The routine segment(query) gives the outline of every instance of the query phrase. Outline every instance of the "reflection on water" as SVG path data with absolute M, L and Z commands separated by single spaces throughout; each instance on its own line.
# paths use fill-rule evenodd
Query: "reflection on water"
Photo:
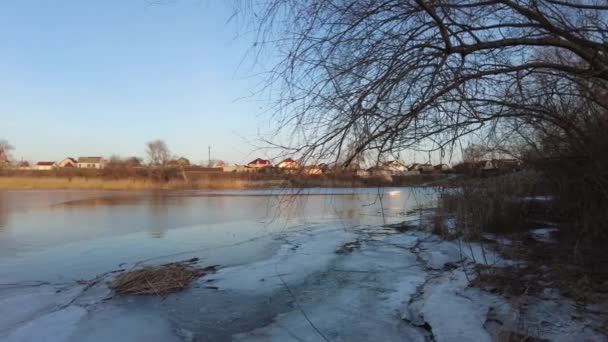
M 152 218 L 151 224 L 148 228 L 148 232 L 152 238 L 160 238 L 164 237 L 167 231 L 169 223 L 168 224 L 169 210 L 168 206 L 169 204 L 168 197 L 156 194 L 149 197 L 149 204 L 147 205 L 148 211 Z
M 8 219 L 8 214 L 9 214 L 4 193 L 0 192 L 0 239 L 5 229 L 3 228 L 7 225 Z
M 271 253 L 276 243 L 273 236 L 288 229 L 303 229 L 313 226 L 338 226 L 346 228 L 361 225 L 379 225 L 404 219 L 402 214 L 429 202 L 433 197 L 433 191 L 405 189 L 309 189 L 293 193 L 273 190 L 234 191 L 153 192 L 53 191 L 0 191 L 0 274 L 18 279 L 65 278 L 86 278 L 115 267 L 124 262 L 131 262 L 197 251 L 213 264 L 239 263 L 261 257 L 266 253 Z

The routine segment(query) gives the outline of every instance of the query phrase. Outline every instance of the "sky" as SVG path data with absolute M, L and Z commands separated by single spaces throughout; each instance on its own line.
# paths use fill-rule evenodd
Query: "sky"
M 254 39 L 230 19 L 233 12 L 232 2 L 220 0 L 113 0 L 93 1 L 71 0 L 5 0 L 0 2 L 0 140 L 5 139 L 16 148 L 12 152 L 14 159 L 58 161 L 66 157 L 91 156 L 145 156 L 145 143 L 155 139 L 164 139 L 174 155 L 187 157 L 193 162 L 207 161 L 209 144 L 212 158 L 225 160 L 232 163 L 242 163 L 265 154 L 254 147 L 260 133 L 272 126 L 263 113 L 259 99 L 252 95 L 259 89 L 260 81 L 254 66 L 245 60 Z

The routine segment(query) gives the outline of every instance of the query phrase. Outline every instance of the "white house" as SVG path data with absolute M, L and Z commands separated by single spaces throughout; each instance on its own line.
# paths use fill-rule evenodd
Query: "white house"
M 301 168 L 301 165 L 296 161 L 291 158 L 288 158 L 284 160 L 277 164 L 277 167 L 281 169 L 297 169 Z
M 58 163 L 58 167 L 61 168 L 76 168 L 77 166 L 77 161 L 73 158 L 67 157 L 69 158 L 66 158 L 60 162 Z
M 104 158 L 100 157 L 79 157 L 77 163 L 77 167 L 80 168 L 96 169 L 100 169 L 104 168 L 105 164 Z
M 56 167 L 56 163 L 52 161 L 40 161 L 38 162 L 37 162 L 34 168 L 36 170 L 51 170 L 55 168 Z
M 392 161 L 386 162 L 382 164 L 382 168 L 386 170 L 390 171 L 394 173 L 398 173 L 402 172 L 407 171 L 407 167 L 402 163 L 398 161 L 394 160 Z

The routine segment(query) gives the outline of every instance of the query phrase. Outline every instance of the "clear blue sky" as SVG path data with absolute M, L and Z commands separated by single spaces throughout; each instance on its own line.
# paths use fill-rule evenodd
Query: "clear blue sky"
M 231 1 L 215 0 L 175 0 L 162 2 L 147 0 L 105 0 L 101 1 L 63 0 L 6 0 L 0 2 L 0 136 L 15 146 L 13 157 L 29 160 L 60 160 L 67 156 L 96 155 L 145 156 L 145 142 L 158 138 L 164 139 L 174 154 L 186 156 L 195 162 L 207 159 L 207 146 L 212 145 L 212 157 L 233 162 L 244 162 L 256 155 L 246 140 L 255 140 L 258 130 L 268 126 L 261 116 L 260 104 L 252 99 L 238 100 L 254 92 L 260 79 L 251 78 L 250 62 L 240 65 L 252 42 L 233 24 L 227 21 L 232 13 Z

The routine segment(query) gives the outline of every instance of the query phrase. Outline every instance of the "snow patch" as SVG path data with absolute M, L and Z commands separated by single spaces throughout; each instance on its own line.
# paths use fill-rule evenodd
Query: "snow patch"
M 86 320 L 82 321 L 74 332 L 70 341 L 79 342 L 103 342 L 107 341 L 118 342 L 143 341 L 173 342 L 182 341 L 177 335 L 173 328 L 167 319 L 154 312 L 135 307 L 131 307 L 125 308 L 112 305 L 98 307 L 91 311 Z M 186 338 L 187 332 L 180 330 L 179 332 L 182 337 Z
M 52 341 L 58 342 L 63 341 L 67 341 L 76 329 L 78 323 L 86 314 L 86 310 L 81 307 L 72 305 L 60 310 L 49 313 L 25 323 L 18 327 L 7 336 L 6 342 L 28 341 L 32 342 L 39 341 L 41 342 Z
M 0 303 L 3 313 L 0 317 L 0 332 L 5 331 L 19 324 L 33 319 L 45 313 L 67 305 L 79 295 L 82 290 L 82 286 L 76 286 L 61 290 L 63 289 L 48 285 L 41 285 L 28 287 L 7 289 L 0 291 Z
M 292 288 L 297 302 L 294 310 L 276 316 L 272 324 L 234 336 L 235 341 L 323 341 L 323 336 L 332 341 L 425 341 L 428 336 L 427 332 L 402 320 L 401 315 L 420 285 L 425 281 L 425 272 L 420 266 L 415 255 L 403 247 L 413 247 L 418 241 L 417 236 L 390 235 L 379 241 L 371 240 L 362 243 L 360 248 L 330 262 L 328 275 L 314 275 L 300 288 Z
M 342 230 L 320 230 L 313 232 L 299 232 L 285 237 L 286 243 L 280 247 L 277 253 L 269 259 L 249 264 L 222 269 L 209 279 L 216 280 L 215 285 L 223 289 L 228 289 L 257 292 L 269 292 L 283 286 L 283 282 L 294 283 L 299 281 L 316 272 L 323 271 L 327 266 L 337 255 L 335 251 L 345 243 L 356 239 L 356 235 Z
M 530 232 L 532 238 L 540 242 L 551 243 L 556 242 L 556 241 L 553 236 L 554 233 L 558 231 L 558 229 L 556 228 L 543 228 L 539 229 L 535 229 Z
M 494 251 L 477 243 L 450 241 L 441 241 L 439 242 L 424 242 L 421 247 L 422 251 L 418 254 L 426 263 L 429 268 L 437 270 L 443 269 L 447 263 L 458 263 L 464 260 L 478 264 L 499 267 L 505 267 L 514 263 L 501 257 Z
M 489 308 L 494 304 L 490 301 L 480 296 L 473 298 L 468 297 L 466 289 L 468 282 L 462 270 L 447 273 L 430 282 L 424 287 L 422 295 L 409 306 L 409 310 L 404 317 L 413 324 L 421 326 L 426 322 L 430 325 L 435 340 L 439 342 L 444 341 L 492 341 L 491 335 L 485 330 L 484 326 Z

